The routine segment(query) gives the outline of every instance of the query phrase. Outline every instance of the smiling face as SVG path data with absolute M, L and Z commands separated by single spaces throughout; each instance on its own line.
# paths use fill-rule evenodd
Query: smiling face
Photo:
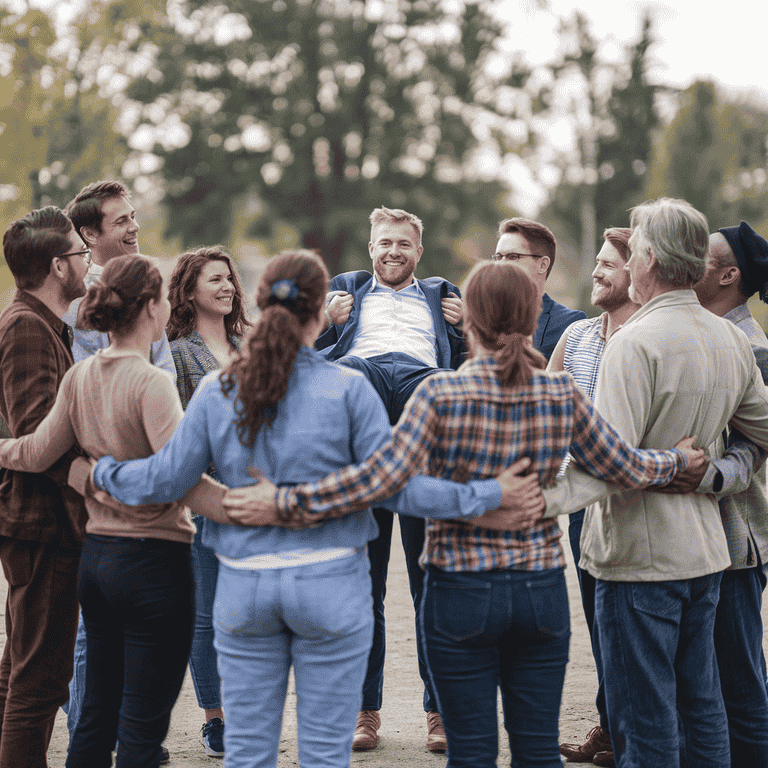
M 519 232 L 506 232 L 501 235 L 496 246 L 495 259 L 513 261 L 528 273 L 537 285 L 542 285 L 546 278 L 546 274 L 550 261 L 549 257 L 542 254 L 538 254 L 527 239 Z
M 101 210 L 103 216 L 100 233 L 88 227 L 83 228 L 85 234 L 93 251 L 94 261 L 103 266 L 111 259 L 123 255 L 135 255 L 139 253 L 138 236 L 139 226 L 135 218 L 135 211 L 129 200 L 122 196 L 108 198 L 102 203 Z
M 630 276 L 624 268 L 626 264 L 621 254 L 611 243 L 606 241 L 596 257 L 596 266 L 592 273 L 593 285 L 591 296 L 591 304 L 606 311 L 613 311 L 630 302 L 629 296 Z
M 194 291 L 191 298 L 193 304 L 198 315 L 226 316 L 230 314 L 233 308 L 233 302 L 235 291 L 232 274 L 229 265 L 224 261 L 210 261 L 204 264 L 198 276 Z
M 414 271 L 423 251 L 419 241 L 418 233 L 414 226 L 406 222 L 393 222 L 385 221 L 375 226 L 372 230 L 369 251 L 374 271 L 379 282 L 395 290 L 405 287 L 412 282 Z

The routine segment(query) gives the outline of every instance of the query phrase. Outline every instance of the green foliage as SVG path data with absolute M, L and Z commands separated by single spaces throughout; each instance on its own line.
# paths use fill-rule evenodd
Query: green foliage
M 575 44 L 575 49 L 564 57 L 564 63 L 553 70 L 558 77 L 562 76 L 568 64 L 577 66 L 582 76 L 583 97 L 588 105 L 589 122 L 580 131 L 578 153 L 562 163 L 565 171 L 569 166 L 582 181 L 569 183 L 567 176 L 555 190 L 545 215 L 558 219 L 572 240 L 583 243 L 590 261 L 601 245 L 604 228 L 628 226 L 629 209 L 642 201 L 646 168 L 650 162 L 654 132 L 659 122 L 655 101 L 660 88 L 649 82 L 647 74 L 649 50 L 653 43 L 651 17 L 644 18 L 641 36 L 638 42 L 628 48 L 626 62 L 618 66 L 608 65 L 601 61 L 597 43 L 591 35 L 584 18 L 577 14 L 573 23 L 561 29 Z M 583 203 L 588 199 L 594 207 L 593 243 L 583 242 Z
M 381 15 L 375 18 L 362 0 L 232 0 L 227 7 L 194 0 L 169 5 L 169 17 L 143 30 L 158 46 L 152 70 L 129 85 L 127 96 L 143 105 L 138 127 L 155 138 L 146 148 L 162 159 L 162 177 L 169 214 L 167 234 L 181 237 L 186 245 L 227 241 L 233 229 L 229 213 L 235 200 L 255 195 L 264 203 L 262 212 L 249 223 L 251 233 L 263 234 L 282 221 L 299 231 L 303 246 L 319 249 L 334 271 L 344 266 L 366 266 L 369 213 L 380 205 L 410 209 L 424 219 L 426 248 L 420 274 L 449 273 L 451 239 L 474 219 L 496 226 L 503 189 L 496 172 L 479 178 L 469 159 L 480 144 L 471 126 L 478 117 L 497 118 L 496 97 L 504 78 L 491 78 L 485 65 L 501 29 L 478 1 L 449 13 L 438 0 L 396 0 L 381 4 Z
M 115 15 L 108 12 L 111 6 L 89 5 L 62 38 L 58 37 L 47 15 L 40 10 L 28 10 L 21 15 L 0 7 L 0 41 L 12 49 L 8 64 L 14 75 L 3 82 L 0 100 L 0 172 L 4 179 L 13 180 L 0 196 L 0 213 L 6 222 L 45 204 L 65 205 L 83 185 L 100 177 L 118 175 L 127 153 L 124 140 L 114 129 L 118 113 L 113 101 L 117 91 L 113 85 L 128 44 L 121 38 L 123 30 Z
M 765 111 L 745 103 L 729 103 L 722 99 L 712 82 L 696 82 L 681 95 L 680 109 L 668 127 L 660 133 L 655 144 L 646 193 L 648 197 L 670 196 L 686 199 L 707 216 L 711 229 L 738 224 L 743 219 L 755 224 L 763 220 L 768 209 L 768 189 L 765 170 L 767 162 L 768 116 Z

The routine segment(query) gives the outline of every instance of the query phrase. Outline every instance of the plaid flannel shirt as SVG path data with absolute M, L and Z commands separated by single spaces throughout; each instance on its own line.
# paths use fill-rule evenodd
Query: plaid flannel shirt
M 61 380 L 73 363 L 66 326 L 46 305 L 26 291 L 17 290 L 13 300 L 0 317 L 0 411 L 11 436 L 18 437 L 33 432 L 53 406 Z M 84 532 L 86 513 L 82 497 L 67 485 L 69 465 L 79 452 L 73 448 L 44 473 L 36 474 L 0 469 L 0 535 L 23 540 L 79 547 Z
M 679 451 L 637 450 L 624 443 L 612 427 L 601 418 L 568 373 L 535 372 L 530 383 L 510 390 L 500 387 L 493 357 L 467 362 L 456 372 L 440 372 L 430 377 L 415 391 L 394 431 L 392 441 L 372 455 L 366 463 L 340 470 L 315 483 L 279 488 L 276 504 L 282 518 L 308 523 L 365 508 L 401 489 L 410 477 L 421 473 L 461 482 L 494 477 L 520 457 L 529 457 L 543 487 L 552 483 L 569 448 L 576 463 L 594 475 L 629 488 L 670 482 L 677 468 L 684 468 L 688 462 Z M 427 520 L 427 543 L 421 562 L 449 571 L 479 571 L 505 568 L 540 570 L 565 565 L 557 520 L 544 520 L 527 530 L 518 532 L 493 531 L 470 524 L 445 520 Z

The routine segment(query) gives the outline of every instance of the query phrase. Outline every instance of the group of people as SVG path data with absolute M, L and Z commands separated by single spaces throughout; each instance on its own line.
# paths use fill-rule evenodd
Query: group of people
M 18 291 L 0 319 L 1 412 L 13 437 L 0 441 L 0 557 L 8 585 L 5 650 L 0 665 L 0 766 L 43 766 L 57 708 L 66 703 L 71 737 L 66 766 L 110 766 L 153 767 L 168 759 L 162 744 L 188 662 L 205 722 L 200 736 L 207 754 L 234 768 L 276 765 L 289 670 L 295 673 L 300 764 L 348 766 L 351 750 L 372 750 L 378 744 L 384 655 L 384 600 L 394 514 L 398 514 L 413 600 L 430 751 L 447 752 L 449 768 L 497 765 L 496 694 L 500 687 L 514 766 L 560 766 L 561 757 L 604 765 L 768 766 L 768 701 L 760 615 L 768 516 L 762 465 L 768 445 L 767 341 L 744 304 L 751 291 L 768 289 L 768 245 L 745 224 L 709 236 L 706 219 L 684 201 L 661 199 L 633 209 L 631 230 L 608 230 L 594 273 L 593 303 L 605 312 L 594 321 L 553 301 L 544 290 L 556 256 L 556 239 L 545 226 L 520 217 L 502 221 L 495 254 L 472 269 L 462 292 L 443 278 L 414 278 L 423 249 L 421 220 L 406 211 L 381 208 L 371 213 L 371 269 L 330 277 L 319 254 L 298 250 L 271 257 L 259 282 L 251 325 L 233 261 L 221 247 L 200 248 L 179 257 L 166 293 L 157 265 L 139 253 L 136 214 L 123 184 L 102 181 L 85 187 L 65 210 L 47 207 L 10 224 L 2 243 Z M 584 745 L 558 745 L 558 718 L 571 631 L 557 516 L 571 512 L 571 534 L 600 683 L 599 722 Z M 718 605 L 718 593 L 728 588 L 729 606 Z

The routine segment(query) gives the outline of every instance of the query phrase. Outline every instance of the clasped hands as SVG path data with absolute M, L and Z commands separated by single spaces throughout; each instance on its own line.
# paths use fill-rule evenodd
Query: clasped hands
M 480 516 L 456 521 L 492 530 L 516 531 L 529 529 L 544 517 L 545 505 L 537 474 L 526 474 L 532 460 L 523 456 L 495 478 L 501 487 L 502 499 L 500 506 Z M 222 504 L 233 523 L 242 525 L 261 526 L 272 525 L 293 528 L 307 527 L 306 525 L 279 521 L 276 508 L 277 486 L 254 470 L 253 474 L 258 480 L 257 484 L 229 490 L 224 496 Z M 676 475 L 672 482 L 665 486 L 656 486 L 653 491 L 669 493 L 687 493 L 695 491 L 704 475 L 710 460 L 705 451 L 694 447 L 696 435 L 682 440 L 674 446 L 688 457 L 688 468 Z
M 495 530 L 515 531 L 529 528 L 543 517 L 545 506 L 537 476 L 523 474 L 530 466 L 531 460 L 524 456 L 495 478 L 499 482 L 502 492 L 502 503 L 498 508 L 480 516 L 456 521 Z M 292 524 L 278 519 L 276 503 L 277 487 L 269 480 L 256 474 L 258 482 L 254 485 L 231 489 L 224 496 L 222 504 L 234 524 L 261 526 L 270 525 L 293 528 L 307 527 L 305 524 Z

